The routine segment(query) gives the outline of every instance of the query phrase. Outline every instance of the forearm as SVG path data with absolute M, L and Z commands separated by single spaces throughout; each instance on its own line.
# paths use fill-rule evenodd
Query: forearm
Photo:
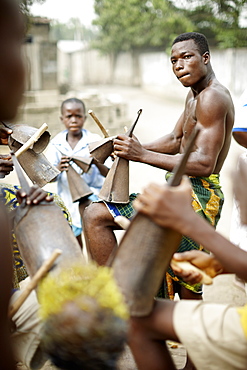
M 103 177 L 106 177 L 109 171 L 109 168 L 103 164 L 101 164 L 95 161 L 96 162 L 94 162 L 100 173 Z
M 202 245 L 205 249 L 211 251 L 215 256 L 217 260 L 221 263 L 224 268 L 224 272 L 235 273 L 241 278 L 247 281 L 247 253 L 233 244 L 228 240 L 220 234 L 209 224 L 203 219 L 194 213 L 190 215 L 186 214 L 186 221 L 179 226 L 179 230 L 185 235 L 190 237 L 198 243 Z
M 181 161 L 182 154 L 170 155 L 169 154 L 157 153 L 144 149 L 139 161 L 150 165 L 156 167 L 169 171 L 173 171 L 174 167 Z M 212 161 L 208 166 L 209 161 L 203 161 L 200 156 L 195 152 L 190 155 L 189 161 L 187 161 L 185 173 L 190 176 L 200 176 L 207 177 L 213 172 L 213 168 Z
M 179 151 L 181 143 L 181 138 L 177 138 L 174 134 L 169 134 L 165 136 L 150 143 L 143 144 L 143 148 L 150 151 L 155 152 L 167 154 L 174 154 L 172 155 L 179 153 Z

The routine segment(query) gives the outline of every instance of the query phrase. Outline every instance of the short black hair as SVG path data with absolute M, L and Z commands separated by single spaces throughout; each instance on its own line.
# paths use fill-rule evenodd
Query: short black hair
M 68 103 L 74 103 L 81 104 L 83 108 L 85 115 L 86 113 L 86 109 L 85 105 L 83 101 L 77 98 L 70 98 L 65 100 L 64 100 L 61 105 L 61 114 L 63 114 L 63 110 L 65 105 Z
M 209 48 L 207 39 L 206 38 L 203 34 L 194 32 L 190 32 L 186 33 L 183 33 L 176 37 L 172 44 L 173 45 L 179 42 L 180 42 L 193 39 L 196 44 L 201 55 L 202 55 L 206 52 L 209 52 Z

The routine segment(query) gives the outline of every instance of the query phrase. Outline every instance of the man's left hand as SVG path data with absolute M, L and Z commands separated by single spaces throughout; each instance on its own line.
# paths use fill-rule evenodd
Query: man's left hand
M 10 134 L 11 136 L 12 130 L 0 124 L 0 145 L 7 145 L 8 143 L 8 138 Z
M 36 205 L 43 201 L 50 202 L 54 201 L 53 200 L 53 197 L 48 195 L 47 192 L 42 189 L 38 186 L 37 185 L 33 185 L 30 189 L 29 193 L 28 194 L 21 189 L 16 192 L 17 199 L 20 205 L 25 198 L 26 200 L 26 204 L 31 205 L 31 204 Z
M 13 169 L 13 163 L 10 155 L 0 155 L 0 178 L 3 178 L 9 174 Z

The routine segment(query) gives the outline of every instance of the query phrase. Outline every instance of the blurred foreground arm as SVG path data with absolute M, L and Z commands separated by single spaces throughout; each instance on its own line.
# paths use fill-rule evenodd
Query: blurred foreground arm
M 196 250 L 192 250 L 181 253 L 175 253 L 171 262 L 171 266 L 174 271 L 176 275 L 180 276 L 183 280 L 191 284 L 203 283 L 204 284 L 212 284 L 212 278 L 224 272 L 223 267 L 215 257 L 206 253 L 202 251 Z M 183 262 L 188 263 L 189 266 L 185 268 L 183 265 Z M 197 271 L 191 267 L 196 266 L 199 270 Z M 181 265 L 178 264 L 181 263 Z
M 8 309 L 12 286 L 12 251 L 10 239 L 10 229 L 8 217 L 4 207 L 0 202 L 0 230 L 1 234 L 0 249 L 0 288 L 1 295 L 0 306 L 0 368 L 3 369 L 14 370 L 15 368 L 11 349 L 10 336 L 9 323 L 7 317 Z
M 213 252 L 219 263 L 223 266 L 224 270 L 232 273 L 236 273 L 239 277 L 247 281 L 247 253 L 237 247 L 221 235 L 215 231 L 215 229 L 202 218 L 195 213 L 191 205 L 191 186 L 188 178 L 183 178 L 181 185 L 177 187 L 161 186 L 154 184 L 149 185 L 137 199 L 135 203 L 136 210 L 151 218 L 154 222 L 163 227 L 172 228 L 186 236 L 190 237 L 198 243 L 203 245 L 206 250 Z
M 3 178 L 10 173 L 13 169 L 13 164 L 10 155 L 0 155 L 0 178 Z M 8 143 L 8 138 L 9 136 L 12 132 L 12 130 L 0 124 L 0 145 L 7 145 Z

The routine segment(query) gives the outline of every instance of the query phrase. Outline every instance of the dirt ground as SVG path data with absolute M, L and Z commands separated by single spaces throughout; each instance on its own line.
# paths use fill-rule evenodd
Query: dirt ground
M 170 132 L 181 113 L 184 105 L 184 91 L 175 95 L 168 91 L 158 92 L 145 91 L 139 88 L 133 88 L 118 86 L 91 86 L 83 89 L 93 89 L 103 94 L 119 94 L 124 101 L 128 103 L 128 116 L 131 121 L 135 120 L 137 111 L 142 108 L 143 112 L 135 131 L 135 134 L 142 143 L 150 141 Z M 233 140 L 230 151 L 221 174 L 221 181 L 226 200 L 223 209 L 222 216 L 217 229 L 225 236 L 229 237 L 231 219 L 232 201 L 232 188 L 231 181 L 233 172 L 236 165 L 237 158 L 241 151 L 241 149 Z M 231 275 L 226 277 L 217 277 L 212 286 L 205 288 L 204 298 L 205 300 L 242 305 L 246 302 L 246 297 L 245 292 L 235 285 L 234 276 Z M 160 183 L 164 183 L 164 171 L 153 167 L 138 163 L 131 163 L 130 168 L 130 192 L 140 192 L 151 180 Z M 182 368 L 184 364 L 186 353 L 182 345 L 168 345 L 176 347 L 171 350 L 177 368 Z M 124 370 L 134 370 L 136 368 L 131 355 L 127 348 L 119 364 L 119 369 Z M 15 174 L 12 173 L 1 182 L 18 183 Z M 54 369 L 50 364 L 46 364 L 43 370 Z M 45 187 L 54 191 L 54 184 Z

